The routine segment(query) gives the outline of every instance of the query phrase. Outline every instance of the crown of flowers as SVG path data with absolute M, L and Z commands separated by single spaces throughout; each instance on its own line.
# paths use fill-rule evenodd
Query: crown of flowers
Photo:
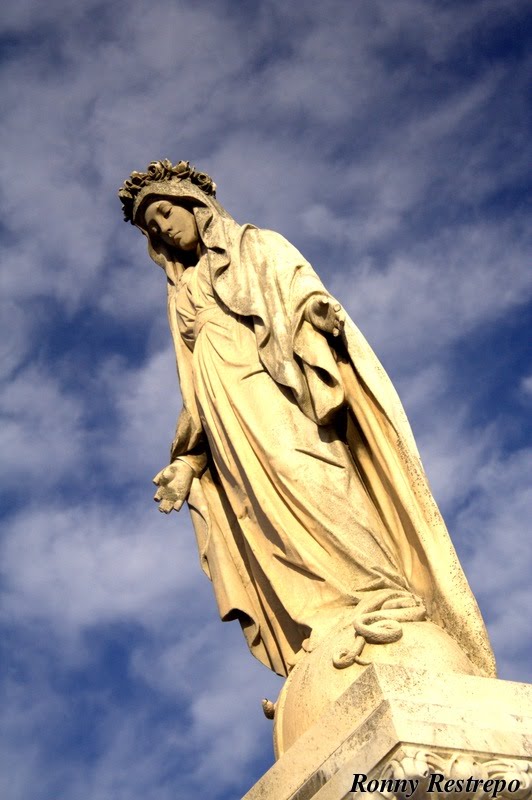
M 160 161 L 153 161 L 148 166 L 146 172 L 133 171 L 130 176 L 118 191 L 118 195 L 122 203 L 124 219 L 133 223 L 133 211 L 136 198 L 142 189 L 151 183 L 178 179 L 181 180 L 186 179 L 198 186 L 205 194 L 216 197 L 216 185 L 210 176 L 206 173 L 197 171 L 189 162 L 181 161 L 174 165 L 167 159 Z

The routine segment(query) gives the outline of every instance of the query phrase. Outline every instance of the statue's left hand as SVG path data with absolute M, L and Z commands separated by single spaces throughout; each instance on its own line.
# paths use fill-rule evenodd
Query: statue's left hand
M 183 461 L 177 460 L 163 469 L 153 478 L 153 482 L 159 487 L 154 496 L 154 500 L 159 502 L 159 511 L 167 514 L 174 510 L 179 511 L 189 494 L 194 476 L 194 472 L 191 466 Z
M 305 311 L 305 318 L 316 328 L 326 333 L 329 333 L 336 337 L 342 333 L 345 323 L 345 313 L 339 303 L 331 297 L 325 296 L 311 299 Z

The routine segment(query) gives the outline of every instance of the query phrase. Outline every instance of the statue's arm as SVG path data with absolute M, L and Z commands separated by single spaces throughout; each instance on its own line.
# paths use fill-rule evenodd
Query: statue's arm
M 265 281 L 270 281 L 282 295 L 284 308 L 290 316 L 295 331 L 305 321 L 311 324 L 315 330 L 338 337 L 343 332 L 346 315 L 340 303 L 327 291 L 318 275 L 300 252 L 280 234 L 270 231 L 257 229 L 251 233 L 251 237 L 255 238 L 264 256 L 265 268 L 261 271 Z
M 173 510 L 179 511 L 188 496 L 194 478 L 200 478 L 207 466 L 208 460 L 203 432 L 185 406 L 184 406 L 177 421 L 176 432 L 170 451 L 170 464 L 162 470 L 154 477 L 153 481 L 158 487 L 154 497 L 159 504 L 159 510 L 164 513 L 169 513 Z

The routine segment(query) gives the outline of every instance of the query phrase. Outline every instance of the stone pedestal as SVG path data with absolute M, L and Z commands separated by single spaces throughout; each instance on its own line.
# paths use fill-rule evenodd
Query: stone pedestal
M 366 668 L 354 682 L 284 754 L 245 796 L 244 800 L 348 800 L 360 796 L 395 799 L 412 797 L 416 800 L 466 797 L 474 799 L 493 797 L 529 800 L 532 796 L 532 686 L 450 672 L 438 673 L 386 664 L 375 664 Z M 355 775 L 359 780 L 353 791 Z

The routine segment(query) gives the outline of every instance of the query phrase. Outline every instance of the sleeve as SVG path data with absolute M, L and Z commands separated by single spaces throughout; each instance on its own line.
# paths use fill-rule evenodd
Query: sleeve
M 172 462 L 178 459 L 186 461 L 197 472 L 201 475 L 207 463 L 206 444 L 195 396 L 193 380 L 192 354 L 181 338 L 178 325 L 175 301 L 175 285 L 169 282 L 168 289 L 168 315 L 176 356 L 176 363 L 183 403 L 177 422 L 175 434 L 170 450 L 170 458 Z

